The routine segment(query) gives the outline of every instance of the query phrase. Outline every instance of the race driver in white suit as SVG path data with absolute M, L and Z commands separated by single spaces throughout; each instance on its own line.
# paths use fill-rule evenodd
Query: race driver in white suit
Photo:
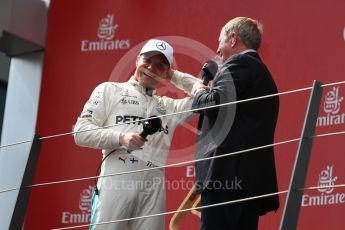
M 123 83 L 109 82 L 103 83 L 96 87 L 78 119 L 74 129 L 76 133 L 74 137 L 77 145 L 94 148 L 101 149 L 105 160 L 101 163 L 101 169 L 100 176 L 141 169 L 154 168 L 147 171 L 100 178 L 97 183 L 98 195 L 94 193 L 92 201 L 92 212 L 90 229 L 143 230 L 157 230 L 164 229 L 164 215 L 155 217 L 105 224 L 99 223 L 165 212 L 164 169 L 155 169 L 155 167 L 164 165 L 168 154 L 175 128 L 179 125 L 193 116 L 192 112 L 162 118 L 162 128 L 156 133 L 145 138 L 139 136 L 143 129 L 140 119 L 147 118 L 153 115 L 158 116 L 191 109 L 192 99 L 188 97 L 181 99 L 174 99 L 155 95 L 155 89 L 162 80 L 169 80 L 177 87 L 190 95 L 194 84 L 200 80 L 190 75 L 172 70 L 171 66 L 173 61 L 173 49 L 166 41 L 151 39 L 143 46 L 136 60 L 136 69 L 134 74 L 128 81 Z

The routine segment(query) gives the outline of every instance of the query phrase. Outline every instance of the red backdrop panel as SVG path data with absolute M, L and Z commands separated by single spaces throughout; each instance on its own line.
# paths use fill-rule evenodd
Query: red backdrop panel
M 75 1 L 52 1 L 50 11 L 37 131 L 41 135 L 45 136 L 62 133 L 70 132 L 85 103 L 95 86 L 104 81 L 127 81 L 134 69 L 136 56 L 143 42 L 154 37 L 162 37 L 174 46 L 177 66 L 180 70 L 198 75 L 203 61 L 214 57 L 220 28 L 230 19 L 237 16 L 248 16 L 260 20 L 264 25 L 263 45 L 259 52 L 276 80 L 280 92 L 311 86 L 314 79 L 326 83 L 344 80 L 345 26 L 344 1 L 302 3 L 296 0 L 285 2 L 271 0 L 257 1 L 240 0 L 228 1 L 152 1 L 148 2 L 128 0 L 104 1 Z M 88 224 L 90 213 L 90 196 L 94 180 L 80 181 L 33 188 L 25 225 L 25 229 L 46 229 Z M 94 176 L 101 157 L 100 151 L 75 146 L 71 135 L 44 140 L 34 183 L 48 182 Z M 345 223 L 342 216 L 345 210 L 345 188 L 306 190 L 303 199 L 298 229 L 342 229 Z M 343 184 L 345 180 L 344 147 L 345 137 L 340 135 L 315 139 L 306 185 Z M 309 96 L 309 91 L 281 96 L 281 106 L 275 141 L 281 141 L 299 137 Z M 345 86 L 325 87 L 318 123 L 317 133 L 333 132 L 345 129 L 345 122 Z M 193 166 L 169 168 L 166 172 L 167 186 L 167 211 L 175 210 L 180 205 L 194 179 Z M 176 131 L 169 159 L 169 163 L 193 159 L 194 151 L 196 118 Z M 280 190 L 287 190 L 298 142 L 276 146 L 276 158 Z M 260 229 L 278 229 L 285 200 L 285 195 L 281 195 L 281 207 L 277 213 L 271 213 L 260 219 Z M 189 213 L 183 221 L 181 229 L 198 229 L 199 218 Z M 157 93 L 179 98 L 185 96 L 168 84 L 164 84 Z M 170 214 L 167 218 L 167 227 L 171 217 Z

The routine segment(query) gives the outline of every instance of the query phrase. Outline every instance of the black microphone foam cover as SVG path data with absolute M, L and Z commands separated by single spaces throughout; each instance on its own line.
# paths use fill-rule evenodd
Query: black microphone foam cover
M 202 68 L 202 80 L 204 85 L 208 85 L 209 81 L 213 80 L 217 72 L 218 68 L 218 66 L 216 62 L 212 60 L 209 60 L 205 62 Z
M 149 135 L 151 135 L 155 133 L 160 130 L 161 126 L 161 119 L 156 117 L 156 116 L 149 117 L 154 119 L 150 119 L 143 122 L 143 131 L 139 134 L 144 138 L 145 138 Z M 152 118 L 155 117 L 157 118 Z

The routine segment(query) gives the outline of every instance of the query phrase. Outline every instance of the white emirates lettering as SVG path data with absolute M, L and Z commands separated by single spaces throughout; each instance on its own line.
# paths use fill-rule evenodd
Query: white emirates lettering
M 89 212 L 84 212 L 84 211 L 80 213 L 76 213 L 64 212 L 62 214 L 62 223 L 65 224 L 70 224 L 85 223 L 89 223 L 91 219 L 91 213 Z
M 326 195 L 323 193 L 320 194 L 322 195 L 317 196 L 303 195 L 302 201 L 302 205 L 303 207 L 314 206 L 327 205 L 344 204 L 345 202 L 345 193 L 338 193 L 334 194 Z
M 130 47 L 130 40 L 104 40 L 96 41 L 82 40 L 81 43 L 81 51 L 83 52 L 98 51 L 117 50 L 129 49 Z

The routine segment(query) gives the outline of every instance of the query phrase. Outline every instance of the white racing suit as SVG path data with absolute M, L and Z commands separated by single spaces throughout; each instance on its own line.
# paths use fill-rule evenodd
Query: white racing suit
M 115 230 L 131 229 L 136 230 L 140 229 L 145 230 L 150 229 L 157 230 L 164 229 L 164 215 L 155 217 L 97 225 L 99 223 L 165 212 L 164 170 L 154 168 L 165 164 L 171 143 L 175 128 L 180 124 L 194 115 L 190 112 L 161 118 L 162 122 L 162 127 L 157 133 L 147 136 L 148 142 L 140 149 L 130 152 L 119 144 L 120 133 L 141 133 L 143 129 L 142 124 L 139 120 L 154 115 L 158 116 L 191 109 L 192 99 L 188 97 L 181 99 L 147 95 L 147 90 L 140 85 L 132 77 L 129 81 L 122 83 L 113 83 L 109 82 L 103 83 L 96 87 L 86 104 L 74 128 L 74 132 L 93 130 L 74 134 L 75 142 L 81 146 L 102 149 L 103 158 L 109 153 L 114 150 L 104 161 L 101 167 L 101 176 L 130 171 L 151 168 L 153 169 L 141 172 L 105 177 L 101 177 L 98 181 L 97 186 L 99 190 L 99 195 L 93 194 L 92 204 L 91 229 L 110 229 Z M 175 86 L 190 94 L 194 83 L 200 80 L 190 75 L 176 71 L 171 80 Z

